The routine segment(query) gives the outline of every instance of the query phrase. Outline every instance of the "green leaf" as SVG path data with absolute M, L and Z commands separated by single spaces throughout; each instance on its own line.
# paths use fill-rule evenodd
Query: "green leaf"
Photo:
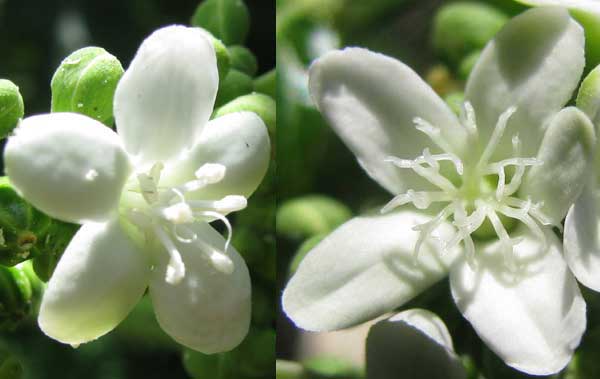
M 208 30 L 227 45 L 238 44 L 243 44 L 249 31 L 250 17 L 249 12 L 245 4 L 242 0 L 206 0 L 199 5 L 192 18 L 191 23 L 194 26 L 198 26 Z

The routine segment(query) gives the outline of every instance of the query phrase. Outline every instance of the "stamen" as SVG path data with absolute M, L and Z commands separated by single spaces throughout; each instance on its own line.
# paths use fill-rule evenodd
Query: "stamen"
M 217 219 L 223 222 L 226 227 L 227 231 L 227 235 L 226 242 L 224 246 L 224 251 L 228 250 L 231 241 L 232 235 L 232 227 L 228 219 L 223 215 L 217 212 L 211 211 L 204 211 L 200 212 L 194 212 L 194 215 L 197 216 L 206 218 L 207 217 Z
M 227 249 L 225 252 L 221 252 L 215 249 L 211 246 L 205 242 L 200 239 L 196 241 L 196 245 L 202 250 L 205 251 L 208 257 L 215 268 L 219 271 L 229 275 L 233 273 L 235 266 L 231 258 L 227 254 Z
M 176 224 L 181 224 L 190 223 L 194 221 L 193 213 L 192 210 L 188 204 L 184 202 L 180 202 L 175 204 L 168 207 L 162 209 L 161 213 L 164 218 L 171 223 Z
M 452 193 L 456 191 L 456 187 L 446 178 L 442 176 L 439 172 L 430 168 L 423 167 L 418 160 L 419 158 L 412 160 L 399 159 L 399 158 L 390 156 L 384 159 L 385 162 L 389 162 L 401 168 L 410 168 L 418 175 L 422 177 L 428 181 L 432 184 L 445 191 Z
M 419 209 L 427 209 L 432 202 L 438 202 L 449 201 L 453 198 L 448 193 L 439 191 L 433 192 L 422 191 L 416 192 L 412 190 L 408 190 L 406 193 L 397 195 L 380 210 L 380 213 L 384 214 L 400 206 L 411 202 Z
M 505 263 L 509 270 L 514 271 L 516 270 L 516 261 L 514 253 L 514 245 L 518 244 L 521 241 L 513 241 L 509 236 L 501 221 L 495 212 L 492 208 L 487 208 L 487 217 L 490 221 L 499 239 L 503 252 Z
M 520 221 L 527 226 L 530 230 L 538 239 L 542 244 L 542 250 L 547 250 L 548 244 L 545 234 L 531 216 L 528 214 L 530 210 L 531 203 L 529 200 L 527 207 L 516 209 L 503 205 L 498 206 L 499 213 L 500 212 L 506 216 L 516 219 Z
M 419 231 L 419 235 L 414 247 L 413 254 L 413 262 L 415 266 L 418 265 L 418 259 L 421 247 L 424 242 L 451 213 L 452 215 L 452 204 L 449 204 L 431 220 L 422 224 L 416 226 L 411 229 Z
M 453 150 L 447 142 L 442 138 L 440 129 L 434 126 L 425 120 L 419 117 L 414 117 L 413 122 L 417 130 L 421 131 L 429 137 L 431 141 L 446 153 L 452 153 Z
M 156 203 L 158 200 L 158 196 L 157 187 L 155 183 L 153 178 L 149 175 L 145 173 L 138 173 L 137 177 L 139 185 L 142 195 L 147 203 L 150 204 Z
M 516 111 L 516 107 L 509 107 L 506 111 L 501 114 L 497 122 L 493 132 L 487 145 L 483 152 L 477 165 L 479 167 L 483 167 L 487 164 L 489 159 L 497 147 L 504 132 L 506 128 L 508 120 Z
M 179 284 L 185 276 L 185 266 L 177 248 L 166 233 L 159 225 L 154 225 L 154 232 L 169 254 L 170 258 L 165 275 L 166 282 L 173 285 Z
M 205 182 L 208 184 L 212 184 L 220 182 L 224 177 L 226 173 L 226 166 L 221 164 L 211 163 L 206 163 L 198 169 L 195 173 L 196 178 Z
M 477 132 L 476 119 L 475 112 L 470 102 L 466 101 L 461 108 L 460 120 L 462 125 L 466 128 L 469 135 L 474 137 L 477 136 Z
M 172 229 L 172 233 L 179 242 L 184 243 L 190 243 L 194 242 L 198 238 L 197 234 L 188 228 L 182 225 L 173 224 L 171 225 Z M 181 235 L 181 230 L 191 236 L 187 238 Z
M 500 166 L 498 169 L 498 184 L 496 190 L 496 198 L 499 202 L 500 201 L 504 194 L 505 188 L 506 174 L 505 176 L 504 166 Z

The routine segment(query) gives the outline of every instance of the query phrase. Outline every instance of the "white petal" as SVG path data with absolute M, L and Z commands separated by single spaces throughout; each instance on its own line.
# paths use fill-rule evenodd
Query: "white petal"
M 519 195 L 523 198 L 530 197 L 533 201 L 545 203 L 541 209 L 546 216 L 557 226 L 564 218 L 568 210 L 582 190 L 589 176 L 596 142 L 594 127 L 586 114 L 574 107 L 568 107 L 560 111 L 550 122 L 543 139 L 537 157 L 544 164 L 530 168 L 519 190 Z
M 121 228 L 118 220 L 113 220 L 106 223 L 89 223 L 82 226 L 68 246 L 64 254 L 59 262 L 44 294 L 39 314 L 38 323 L 43 332 L 52 338 L 64 343 L 76 345 L 93 340 L 111 331 L 123 320 L 143 295 L 149 281 L 149 264 L 144 254 L 133 243 Z
M 571 19 L 566 10 L 557 8 L 535 8 L 520 14 L 507 23 L 494 39 L 487 45 L 469 78 L 466 88 L 466 99 L 471 102 L 476 112 L 478 128 L 483 141 L 487 141 L 500 115 L 511 106 L 517 106 L 517 111 L 510 119 L 505 135 L 510 137 L 504 139 L 495 156 L 504 159 L 511 151 L 511 136 L 518 133 L 522 141 L 524 156 L 534 156 L 542 138 L 546 121 L 563 107 L 571 97 L 577 86 L 584 67 L 584 35 L 581 26 Z
M 366 321 L 398 307 L 446 275 L 454 255 L 443 253 L 434 240 L 424 243 L 418 259 L 418 265 L 414 266 L 413 249 L 419 234 L 412 227 L 431 219 L 426 216 L 409 210 L 383 215 L 357 217 L 344 224 L 309 252 L 288 284 L 283 294 L 283 309 L 299 328 L 314 331 L 324 331 L 344 328 Z M 449 240 L 451 227 L 443 224 L 438 230 L 439 236 Z
M 465 261 L 458 262 L 453 268 L 450 275 L 452 294 L 463 315 L 469 320 L 480 337 L 506 364 L 526 373 L 536 375 L 548 375 L 560 371 L 569 361 L 586 327 L 586 306 L 576 282 L 563 259 L 560 241 L 548 229 L 549 248 L 544 252 L 539 241 L 527 234 L 520 234 L 525 239 L 514 248 L 521 269 L 515 275 L 507 272 L 499 242 L 494 242 L 484 247 L 479 244 L 476 258 L 477 268 L 474 272 Z
M 143 42 L 131 64 L 117 86 L 114 102 L 114 110 L 118 133 L 122 136 L 128 152 L 145 162 L 164 161 L 175 157 L 184 149 L 192 144 L 200 134 L 212 111 L 218 86 L 218 74 L 215 53 L 211 42 L 200 29 L 180 26 L 169 26 L 156 31 Z
M 410 68 L 395 59 L 360 48 L 350 48 L 329 53 L 314 62 L 310 69 L 310 92 L 317 106 L 334 130 L 355 154 L 361 165 L 373 179 L 392 193 L 398 193 L 410 189 L 424 189 L 429 185 L 410 170 L 400 170 L 383 159 L 389 156 L 412 159 L 421 154 L 424 148 L 433 147 L 432 151 L 439 151 L 427 136 L 415 128 L 413 118 L 420 117 L 440 128 L 443 139 L 447 141 L 455 154 L 460 155 L 465 146 L 465 132 L 452 112 L 427 84 Z
M 175 241 L 180 252 L 185 266 L 185 276 L 180 283 L 173 285 L 165 282 L 165 275 L 168 258 L 166 251 L 162 255 L 162 261 L 154 271 L 150 287 L 150 292 L 159 324 L 172 337 L 178 342 L 190 348 L 208 354 L 231 350 L 241 342 L 248 332 L 251 307 L 251 284 L 247 267 L 240 255 L 230 246 L 227 253 L 233 264 L 233 271 L 226 273 L 213 263 L 209 258 L 210 252 L 204 251 L 192 245 Z M 225 240 L 208 224 L 196 223 L 192 228 L 201 240 L 209 244 L 215 251 L 223 251 Z
M 224 165 L 226 169 L 224 179 L 199 190 L 188 194 L 188 198 L 211 199 L 219 199 L 227 195 L 234 194 L 248 197 L 258 186 L 262 180 L 268 168 L 270 156 L 270 143 L 266 127 L 263 122 L 254 112 L 238 112 L 225 115 L 209 122 L 196 145 L 171 167 L 166 167 L 160 182 L 175 186 L 194 179 L 194 173 L 206 163 L 214 163 Z
M 367 357 L 367 378 L 374 379 L 396 379 L 401 372 L 402 378 L 409 379 L 425 378 L 430 379 L 451 379 L 466 378 L 466 373 L 459 359 L 453 350 L 451 337 L 444 323 L 438 316 L 431 312 L 423 309 L 412 309 L 400 313 L 387 320 L 381 321 L 374 325 L 369 332 L 366 349 Z
M 597 178 L 592 177 L 582 193 L 575 203 L 568 212 L 564 229 L 564 249 L 565 257 L 569 266 L 576 277 L 582 284 L 596 291 L 600 291 L 600 197 L 595 183 Z
M 14 136 L 9 139 L 4 152 L 5 170 L 15 188 L 33 205 L 51 216 L 65 221 L 80 223 L 89 220 L 98 221 L 107 220 L 116 210 L 123 186 L 131 170 L 130 162 L 118 136 L 111 130 L 96 120 L 75 113 L 55 113 L 26 118 L 21 123 Z

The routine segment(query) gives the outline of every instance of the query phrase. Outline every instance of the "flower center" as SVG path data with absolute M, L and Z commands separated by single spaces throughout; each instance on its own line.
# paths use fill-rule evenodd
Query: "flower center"
M 413 120 L 416 128 L 428 136 L 434 145 L 441 150 L 442 154 L 431 154 L 429 148 L 425 148 L 420 156 L 412 160 L 389 157 L 384 160 L 400 168 L 412 170 L 439 190 L 431 191 L 415 191 L 410 189 L 405 193 L 397 195 L 381 209 L 381 213 L 385 213 L 410 202 L 418 209 L 427 209 L 434 203 L 446 203 L 431 221 L 413 227 L 420 233 L 413 254 L 416 265 L 421 246 L 445 220 L 452 216 L 452 224 L 456 229 L 455 236 L 448 241 L 443 241 L 443 251 L 448 251 L 463 241 L 467 260 L 471 266 L 477 265 L 474 259 L 475 251 L 473 239 L 488 240 L 497 238 L 500 242 L 507 267 L 512 270 L 516 269 L 514 248 L 521 240 L 512 238 L 508 234 L 519 221 L 527 226 L 546 248 L 547 244 L 545 235 L 540 225 L 553 225 L 540 209 L 544 204 L 521 199 L 516 195 L 527 167 L 544 164 L 539 159 L 530 157 L 521 157 L 521 143 L 517 134 L 512 137 L 513 156 L 497 162 L 489 162 L 502 138 L 508 121 L 517 109 L 510 106 L 499 118 L 488 142 L 478 156 L 474 154 L 463 162 L 453 151 L 452 147 L 443 137 L 439 128 L 418 117 Z M 479 139 L 474 111 L 470 103 L 466 102 L 460 116 L 461 125 L 466 129 L 469 140 L 475 147 L 479 146 Z M 454 168 L 450 173 L 441 171 L 439 163 L 444 161 L 450 162 Z
M 246 197 L 238 195 L 230 195 L 218 200 L 188 200 L 185 194 L 200 190 L 208 185 L 218 183 L 225 177 L 226 167 L 220 164 L 206 163 L 195 172 L 195 179 L 178 186 L 170 187 L 160 186 L 161 173 L 164 167 L 161 162 L 156 162 L 148 172 L 137 173 L 136 182 L 129 190 L 143 197 L 143 204 L 135 206 L 126 206 L 123 213 L 147 238 L 153 234 L 169 254 L 169 261 L 165 275 L 165 280 L 171 284 L 178 284 L 185 276 L 185 267 L 180 253 L 174 240 L 184 244 L 190 244 L 203 252 L 217 270 L 226 273 L 232 273 L 234 269 L 233 263 L 227 252 L 231 240 L 232 228 L 226 216 L 228 213 L 238 211 L 245 208 L 247 204 Z M 222 251 L 218 251 L 200 238 L 190 226 L 195 222 L 210 222 L 218 219 L 223 222 L 227 229 L 227 238 Z

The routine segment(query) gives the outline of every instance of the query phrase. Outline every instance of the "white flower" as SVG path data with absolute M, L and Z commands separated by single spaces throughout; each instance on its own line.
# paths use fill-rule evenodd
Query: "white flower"
M 512 19 L 486 48 L 467 82 L 465 109 L 459 120 L 444 103 L 409 67 L 391 58 L 356 48 L 327 54 L 310 67 L 310 90 L 319 110 L 356 156 L 367 173 L 396 197 L 383 208 L 383 215 L 366 215 L 347 222 L 319 244 L 306 256 L 283 294 L 283 308 L 300 328 L 319 331 L 348 327 L 397 308 L 435 282 L 449 274 L 452 295 L 458 307 L 487 345 L 511 366 L 528 373 L 541 375 L 557 372 L 567 364 L 586 326 L 585 304 L 578 287 L 563 258 L 562 245 L 550 228 L 558 226 L 583 186 L 595 140 L 594 128 L 586 115 L 575 107 L 563 108 L 577 86 L 584 64 L 584 38 L 582 28 L 561 8 L 537 8 Z M 419 210 L 403 209 L 388 212 L 410 202 Z
M 58 219 L 83 224 L 61 258 L 44 294 L 38 321 L 41 328 L 47 335 L 61 342 L 76 345 L 98 338 L 111 330 L 124 319 L 148 287 L 159 323 L 166 332 L 183 345 L 207 353 L 230 350 L 243 339 L 249 327 L 251 286 L 248 270 L 242 258 L 207 222 L 221 220 L 230 228 L 225 215 L 245 207 L 247 198 L 259 184 L 267 169 L 270 148 L 266 127 L 256 114 L 247 112 L 234 113 L 209 121 L 218 87 L 216 56 L 210 41 L 202 29 L 170 26 L 155 32 L 144 41 L 116 89 L 114 108 L 118 134 L 91 118 L 71 113 L 45 114 L 24 119 L 8 142 L 4 154 L 6 171 L 13 185 L 36 207 Z

